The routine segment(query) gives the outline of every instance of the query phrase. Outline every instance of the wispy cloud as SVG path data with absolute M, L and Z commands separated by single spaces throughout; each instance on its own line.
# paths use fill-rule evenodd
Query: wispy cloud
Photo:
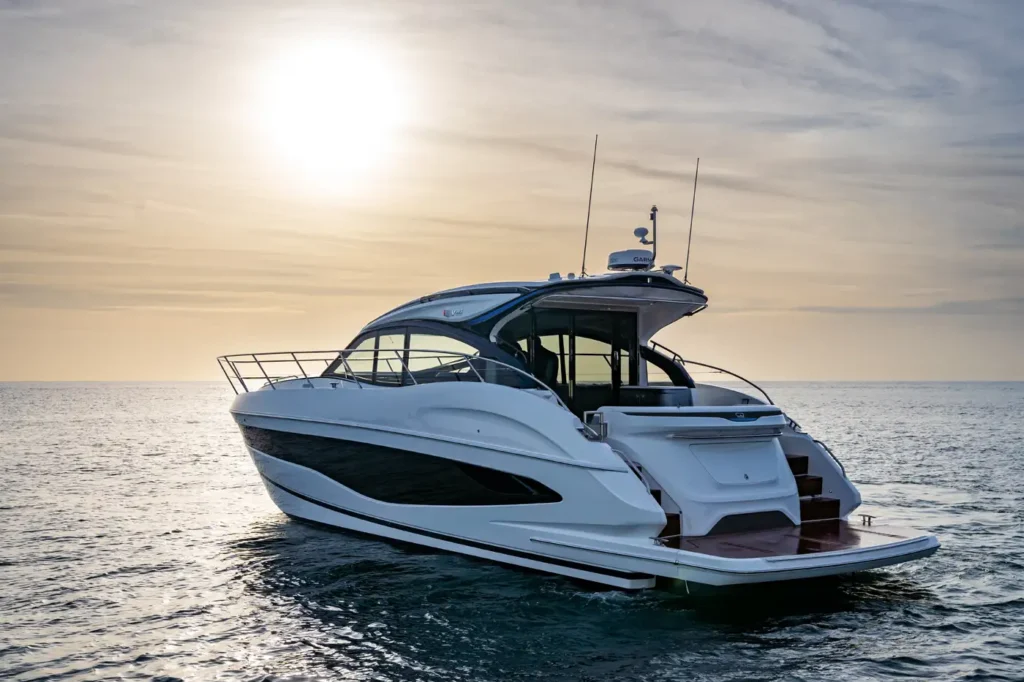
M 35 311 L 54 311 L 50 326 L 81 311 L 106 311 L 125 326 L 142 310 L 187 318 L 190 311 L 213 310 L 235 316 L 289 314 L 287 329 L 324 334 L 322 310 L 346 312 L 345 332 L 391 304 L 466 281 L 531 277 L 578 267 L 593 133 L 601 134 L 590 247 L 592 259 L 628 244 L 628 228 L 643 221 L 650 203 L 663 208 L 662 254 L 682 255 L 694 158 L 702 157 L 692 271 L 712 294 L 713 311 L 773 311 L 778 327 L 751 316 L 708 316 L 734 324 L 715 339 L 762 338 L 784 357 L 786 324 L 817 325 L 805 333 L 828 338 L 840 319 L 913 319 L 922 340 L 932 340 L 943 325 L 981 330 L 998 349 L 1024 330 L 1024 197 L 1020 190 L 1024 174 L 1024 8 L 1013 3 L 751 0 L 585 4 L 336 0 L 187 0 L 150 4 L 125 0 L 0 0 L 0 327 Z M 324 35 L 370 37 L 405 72 L 414 108 L 387 171 L 359 190 L 324 199 L 296 192 L 287 168 L 277 167 L 251 121 L 261 65 L 285 45 Z M 958 350 L 929 347 L 938 372 Z
M 1024 315 L 1024 297 L 981 300 L 951 300 L 923 306 L 805 306 L 792 308 L 793 311 L 831 314 L 880 315 L 976 315 L 980 316 L 1003 315 Z

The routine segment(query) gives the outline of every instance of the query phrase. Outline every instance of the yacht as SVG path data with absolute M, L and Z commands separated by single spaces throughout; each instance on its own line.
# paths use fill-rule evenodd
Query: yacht
M 610 254 L 608 273 L 594 276 L 551 275 L 547 280 L 482 284 L 443 291 L 408 302 L 368 323 L 344 349 L 221 356 L 217 361 L 237 394 L 230 410 L 270 497 L 283 512 L 295 518 L 396 541 L 403 541 L 624 589 L 644 589 L 665 581 L 721 586 L 816 578 L 882 567 L 929 556 L 939 548 L 937 537 L 856 514 L 862 498 L 841 462 L 826 445 L 805 432 L 756 385 L 722 368 L 689 360 L 651 340 L 659 331 L 708 307 L 707 293 L 677 276 L 678 266 L 655 266 L 655 251 L 631 249 Z M 646 227 L 634 232 L 647 245 Z

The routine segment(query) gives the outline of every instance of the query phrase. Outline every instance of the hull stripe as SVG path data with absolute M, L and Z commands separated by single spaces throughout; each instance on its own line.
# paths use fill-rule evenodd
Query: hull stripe
M 452 536 L 394 522 L 336 506 L 302 494 L 284 486 L 261 474 L 266 482 L 290 495 L 333 512 L 398 530 L 443 541 L 467 546 L 482 550 L 529 560 L 630 580 L 650 579 L 655 577 L 647 574 L 623 571 L 574 562 L 569 560 L 503 547 Z

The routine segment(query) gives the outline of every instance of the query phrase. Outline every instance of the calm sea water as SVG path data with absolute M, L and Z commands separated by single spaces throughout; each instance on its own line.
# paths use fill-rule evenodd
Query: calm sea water
M 169 679 L 554 680 L 840 680 L 906 678 L 1024 680 L 1024 384 L 779 384 L 768 388 L 777 402 L 815 435 L 829 442 L 861 488 L 868 508 L 892 523 L 913 524 L 938 534 L 945 545 L 932 559 L 843 579 L 697 596 L 664 592 L 621 593 L 447 554 L 405 547 L 300 525 L 277 512 L 262 487 L 227 412 L 232 392 L 222 384 L 0 384 L 0 677 L 17 680 Z

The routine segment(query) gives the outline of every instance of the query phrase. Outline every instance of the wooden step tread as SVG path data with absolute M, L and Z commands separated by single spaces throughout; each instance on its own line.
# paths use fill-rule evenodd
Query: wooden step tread
M 821 521 L 838 519 L 840 515 L 840 503 L 838 499 L 826 497 L 809 497 L 800 499 L 800 503 L 801 523 Z
M 816 496 L 822 494 L 822 478 L 819 476 L 815 476 L 807 474 L 803 474 L 794 476 L 796 481 L 799 497 Z
M 786 455 L 787 462 L 792 472 L 796 476 L 805 475 L 809 473 L 809 458 L 805 455 Z

